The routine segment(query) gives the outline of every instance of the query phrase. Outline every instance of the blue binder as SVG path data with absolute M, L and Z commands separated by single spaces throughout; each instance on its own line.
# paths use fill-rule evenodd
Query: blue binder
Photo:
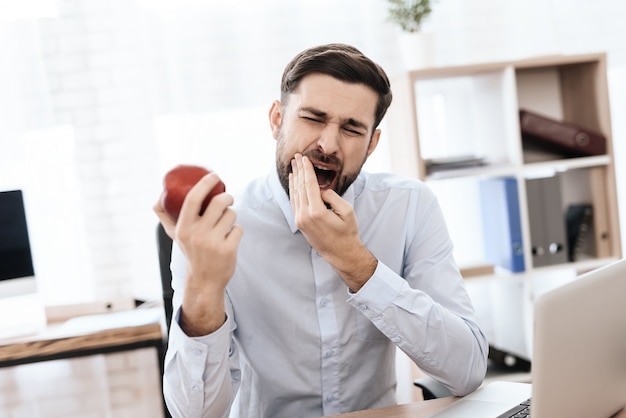
M 510 177 L 484 179 L 479 184 L 481 203 L 481 208 L 484 236 L 484 249 L 487 261 L 513 272 L 521 272 L 525 270 L 523 245 L 521 228 L 518 187 L 516 178 Z

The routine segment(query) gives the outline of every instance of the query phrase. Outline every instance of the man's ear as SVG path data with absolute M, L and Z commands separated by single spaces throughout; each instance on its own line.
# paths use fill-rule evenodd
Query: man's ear
M 369 144 L 368 147 L 367 153 L 367 157 L 369 157 L 373 152 L 376 148 L 378 144 L 380 139 L 381 131 L 380 129 L 376 129 L 373 134 Z
M 282 104 L 279 100 L 275 100 L 272 104 L 269 113 L 269 120 L 272 132 L 274 139 L 278 139 L 278 137 L 282 123 L 282 112 L 283 108 Z

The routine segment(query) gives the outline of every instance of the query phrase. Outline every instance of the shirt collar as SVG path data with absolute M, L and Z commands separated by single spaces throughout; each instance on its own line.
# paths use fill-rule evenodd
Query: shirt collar
M 294 217 L 291 205 L 287 194 L 283 188 L 281 184 L 276 170 L 272 170 L 271 174 L 269 176 L 269 186 L 275 202 L 276 202 L 283 214 L 287 222 L 292 233 L 298 232 L 298 228 L 295 225 Z
M 292 233 L 296 233 L 299 229 L 296 227 L 292 208 L 287 194 L 283 188 L 278 177 L 276 170 L 273 170 L 269 176 L 269 186 L 274 199 L 282 212 L 287 222 Z M 353 207 L 355 202 L 356 196 L 355 189 L 362 189 L 362 177 L 360 174 L 357 179 L 347 190 L 342 197 L 345 200 Z

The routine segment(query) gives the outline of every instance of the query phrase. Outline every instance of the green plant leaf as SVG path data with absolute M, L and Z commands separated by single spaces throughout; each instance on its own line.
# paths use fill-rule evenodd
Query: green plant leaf
M 423 22 L 427 16 L 429 16 L 432 11 L 431 5 L 432 1 L 430 0 L 387 0 L 389 4 L 389 20 L 398 24 L 403 31 L 408 32 L 418 32 L 421 28 Z

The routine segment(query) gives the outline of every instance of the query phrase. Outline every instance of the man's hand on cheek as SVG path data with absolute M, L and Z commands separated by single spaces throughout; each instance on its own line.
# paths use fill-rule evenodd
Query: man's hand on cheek
M 354 216 L 345 219 L 340 216 L 341 212 L 336 206 L 344 205 L 349 207 L 348 214 L 352 214 L 351 206 L 332 191 L 327 190 L 322 194 L 312 165 L 309 159 L 297 153 L 292 161 L 292 173 L 290 177 L 290 198 L 296 225 L 303 234 L 311 246 L 321 254 L 325 256 L 336 252 L 355 238 L 358 238 L 358 229 Z M 331 208 L 330 210 L 321 196 L 332 201 L 327 202 Z
M 373 273 L 377 265 L 377 261 L 360 240 L 357 220 L 352 206 L 332 190 L 320 190 L 313 166 L 308 158 L 297 153 L 292 163 L 292 171 L 289 184 L 291 205 L 294 213 L 295 223 L 312 247 L 336 269 L 351 289 L 358 290 L 362 285 Z
M 297 225 L 303 215 L 319 211 L 318 215 L 323 213 L 321 205 L 325 210 L 326 208 L 321 197 L 321 192 L 315 172 L 309 159 L 298 153 L 291 162 L 292 166 L 292 173 L 290 176 L 290 199 Z

